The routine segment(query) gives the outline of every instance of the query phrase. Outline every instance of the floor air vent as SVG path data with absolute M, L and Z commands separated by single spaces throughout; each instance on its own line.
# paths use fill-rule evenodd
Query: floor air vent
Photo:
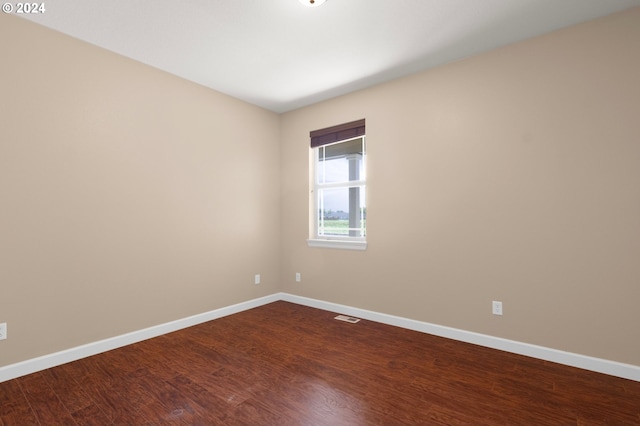
M 334 319 L 346 322 L 352 323 L 356 323 L 360 321 L 360 319 L 343 315 L 339 315 L 334 318 Z

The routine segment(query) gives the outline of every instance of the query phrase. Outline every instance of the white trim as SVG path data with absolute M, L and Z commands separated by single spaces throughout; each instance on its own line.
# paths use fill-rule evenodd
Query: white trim
M 199 324 L 260 306 L 280 300 L 281 296 L 277 293 L 260 298 L 255 299 L 177 320 L 95 342 L 5 366 L 0 367 L 0 383 L 22 376 L 111 350 L 162 335 Z
M 577 354 L 535 345 L 453 328 L 362 309 L 285 293 L 281 293 L 281 299 L 289 302 L 378 322 L 469 343 L 544 360 L 636 381 L 640 382 L 640 366 L 628 364 Z
M 349 181 L 342 181 L 326 183 L 317 183 L 316 190 L 325 189 L 355 188 L 358 187 L 362 188 L 366 186 L 366 180 L 351 180 Z
M 276 293 L 271 295 L 225 307 L 208 312 L 122 335 L 17 363 L 0 367 L 0 383 L 9 380 L 32 373 L 148 339 L 280 300 L 369 320 L 465 342 L 558 363 L 640 382 L 640 366 L 622 363 L 563 351 L 453 328 L 324 301 L 285 293 Z
M 314 239 L 308 239 L 307 242 L 309 247 L 322 248 L 342 249 L 355 250 L 367 250 L 367 241 L 358 241 L 336 240 Z

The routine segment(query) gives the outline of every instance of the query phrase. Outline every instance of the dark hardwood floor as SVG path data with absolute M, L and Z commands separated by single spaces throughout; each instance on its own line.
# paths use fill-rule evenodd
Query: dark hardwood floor
M 351 324 L 334 320 L 335 314 L 285 302 L 277 302 L 0 384 L 0 425 L 163 424 L 287 425 L 394 425 L 398 424 L 557 425 L 640 424 L 640 383 L 564 366 L 367 321 Z

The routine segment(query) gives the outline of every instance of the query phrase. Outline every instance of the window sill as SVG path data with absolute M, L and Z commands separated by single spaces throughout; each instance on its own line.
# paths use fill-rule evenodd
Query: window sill
M 308 239 L 307 242 L 309 247 L 322 248 L 342 249 L 351 250 L 356 250 L 363 251 L 367 249 L 367 241 L 353 241 L 335 240 L 313 239 Z

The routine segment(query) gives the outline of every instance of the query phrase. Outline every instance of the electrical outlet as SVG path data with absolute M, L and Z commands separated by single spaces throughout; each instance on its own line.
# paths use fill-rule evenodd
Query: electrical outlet
M 499 315 L 499 316 L 503 315 L 503 309 L 502 302 L 500 301 L 492 301 L 492 313 L 495 315 Z
M 256 274 L 254 278 L 254 284 L 258 285 L 259 283 L 260 285 L 260 274 Z
M 301 282 L 301 275 L 298 271 L 295 275 L 295 278 L 296 282 Z
M 5 323 L 0 323 L 0 340 L 4 340 L 7 339 L 7 324 Z

